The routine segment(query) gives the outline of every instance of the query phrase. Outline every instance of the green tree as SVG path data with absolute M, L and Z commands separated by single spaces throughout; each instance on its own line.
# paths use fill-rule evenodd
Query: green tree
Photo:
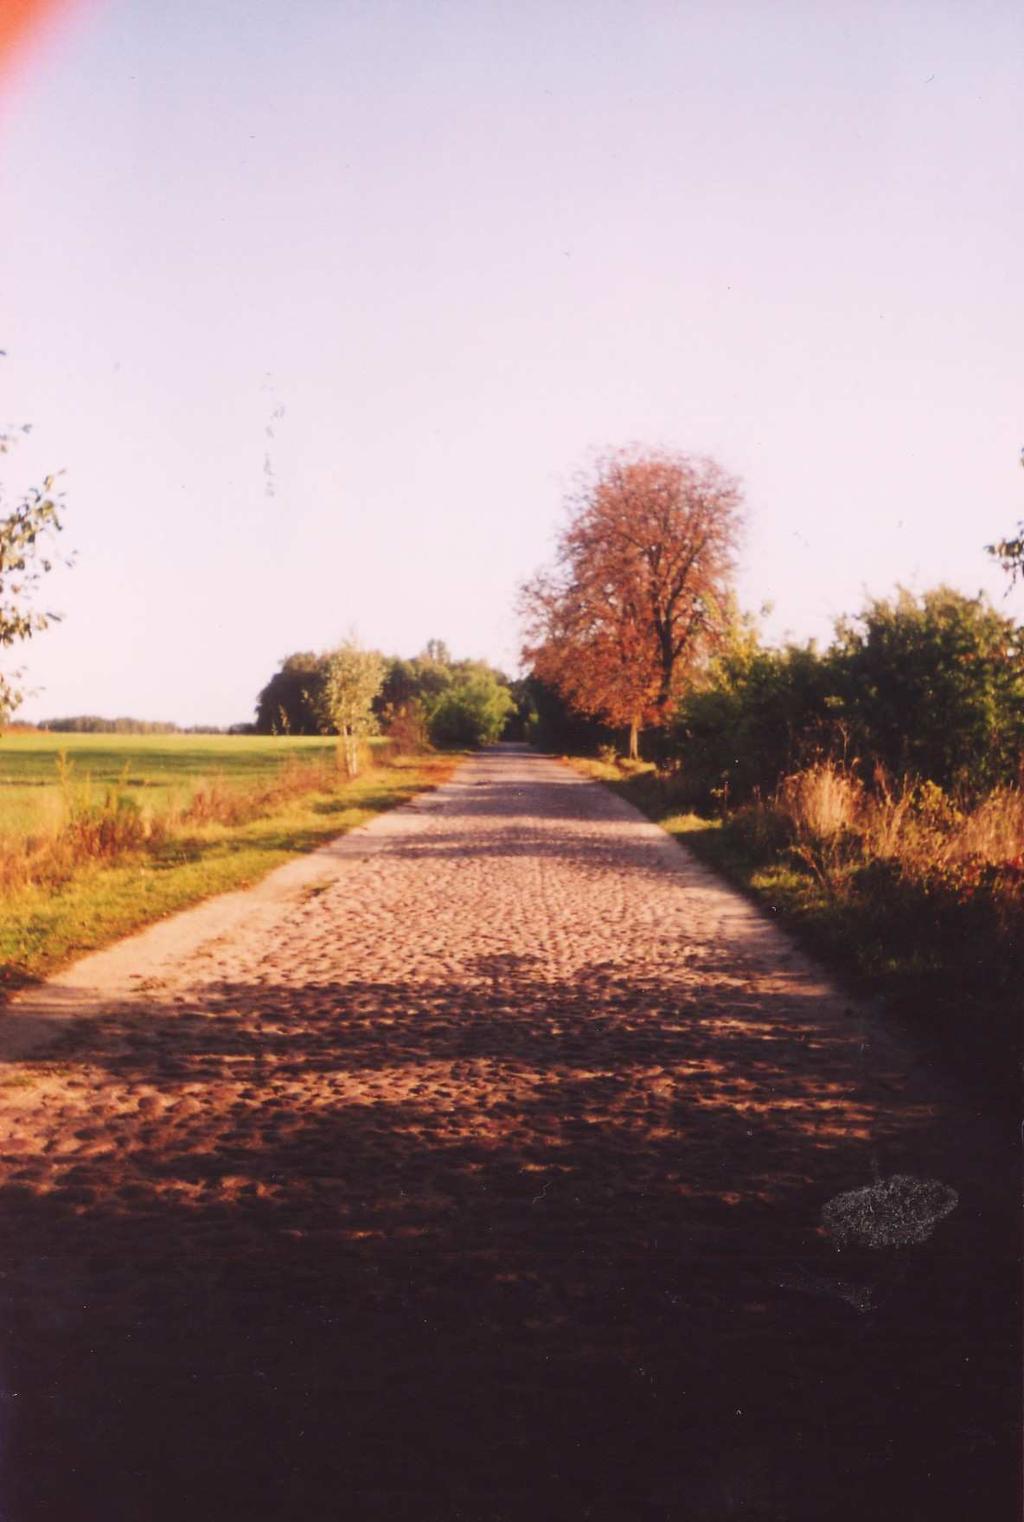
M 9 648 L 28 639 L 59 619 L 58 613 L 33 607 L 33 598 L 42 577 L 52 569 L 53 563 L 46 550 L 49 543 L 62 527 L 62 498 L 55 490 L 55 477 L 47 476 L 39 488 L 30 488 L 6 513 L 3 486 L 0 482 L 0 647 Z M 0 725 L 6 722 L 23 700 L 24 693 L 20 685 L 21 670 L 0 672 Z M 7 453 L 14 441 L 15 429 L 0 430 L 0 454 Z
M 357 774 L 359 765 L 358 744 L 360 739 L 376 732 L 377 722 L 372 706 L 381 689 L 385 672 L 385 661 L 378 652 L 364 649 L 354 640 L 349 640 L 329 655 L 320 702 L 321 725 L 324 730 L 334 730 L 340 737 L 347 773 L 351 778 Z
M 286 657 L 279 669 L 258 695 L 256 713 L 256 726 L 259 733 L 274 734 L 316 735 L 322 731 L 321 703 L 328 662 L 326 655 L 309 652 L 296 652 Z
M 856 619 L 839 621 L 833 654 L 841 709 L 862 755 L 881 761 L 893 773 L 913 773 L 945 787 L 982 788 L 1017 778 L 1024 741 L 1024 630 L 998 612 L 983 595 L 971 598 L 949 587 L 938 587 L 918 597 L 902 588 L 894 598 L 873 600 Z
M 430 738 L 434 744 L 448 747 L 471 748 L 492 743 L 499 738 L 509 717 L 515 710 L 516 704 L 507 684 L 490 668 L 481 662 L 459 662 L 453 670 L 452 678 L 429 711 L 428 724 Z
M 771 790 L 785 773 L 803 765 L 813 752 L 832 748 L 839 737 L 835 674 L 829 655 L 822 656 L 813 645 L 788 645 L 780 649 L 762 646 L 752 619 L 737 620 L 722 648 L 693 689 L 683 695 L 671 731 L 682 776 L 695 801 L 705 802 L 713 795 L 740 803 L 758 789 Z
M 429 641 L 425 651 L 412 659 L 392 658 L 387 662 L 385 675 L 379 697 L 375 705 L 378 714 L 385 719 L 412 705 L 420 704 L 426 714 L 430 711 L 452 679 L 452 662 L 446 648 L 441 641 Z

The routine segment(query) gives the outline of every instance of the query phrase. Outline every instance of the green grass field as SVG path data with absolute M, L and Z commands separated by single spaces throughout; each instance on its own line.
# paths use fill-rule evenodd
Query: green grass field
M 67 787 L 79 798 L 90 790 L 99 799 L 108 787 L 118 785 L 148 811 L 157 812 L 173 807 L 184 807 L 199 784 L 215 782 L 222 786 L 243 788 L 267 783 L 288 761 L 333 761 L 336 741 L 328 737 L 57 734 L 20 732 L 0 736 L 0 841 L 12 842 L 28 835 L 45 834 L 59 828 L 65 817 Z M 60 780 L 63 756 L 67 786 Z

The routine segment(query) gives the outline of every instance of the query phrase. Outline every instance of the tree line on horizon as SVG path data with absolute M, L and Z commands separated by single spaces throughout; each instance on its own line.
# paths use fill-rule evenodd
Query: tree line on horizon
M 214 735 L 244 732 L 249 726 L 241 725 L 229 726 L 199 725 L 185 726 L 169 721 L 143 720 L 128 716 L 111 718 L 95 715 L 84 714 L 45 719 L 24 727 L 53 733 L 161 735 Z

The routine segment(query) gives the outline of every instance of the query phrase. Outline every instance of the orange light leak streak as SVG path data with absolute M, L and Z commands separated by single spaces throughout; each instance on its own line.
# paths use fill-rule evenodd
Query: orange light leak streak
M 33 43 L 37 46 L 57 31 L 76 6 L 76 0 L 0 0 L 0 92 L 9 86 L 19 72 L 27 69 L 34 51 Z

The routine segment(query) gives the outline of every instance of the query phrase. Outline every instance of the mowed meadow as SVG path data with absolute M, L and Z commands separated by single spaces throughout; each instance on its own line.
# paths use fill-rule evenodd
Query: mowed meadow
M 154 815 L 186 807 L 200 789 L 212 787 L 237 792 L 279 780 L 283 767 L 334 764 L 335 741 L 330 737 L 239 735 L 60 733 L 26 729 L 6 732 L 0 740 L 0 835 L 6 852 L 27 837 L 47 836 L 66 822 L 69 805 L 99 799 L 111 788 Z
M 24 730 L 4 733 L 0 748 L 0 990 L 21 987 L 72 958 L 212 894 L 248 886 L 286 860 L 352 828 L 445 778 L 456 758 L 420 751 L 406 752 L 380 736 L 363 741 L 363 766 L 355 777 L 348 776 L 334 737 L 306 736 L 150 734 L 62 734 Z

